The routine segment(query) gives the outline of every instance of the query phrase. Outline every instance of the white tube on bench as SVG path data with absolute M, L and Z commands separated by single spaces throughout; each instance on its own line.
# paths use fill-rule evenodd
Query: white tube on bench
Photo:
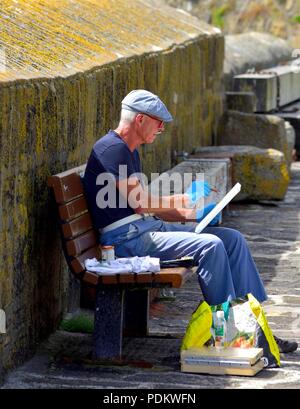
M 222 211 L 225 206 L 239 193 L 241 189 L 241 185 L 240 183 L 236 183 L 235 185 L 223 198 L 207 215 L 196 227 L 195 230 L 196 233 L 200 233 L 217 215 L 218 213 Z

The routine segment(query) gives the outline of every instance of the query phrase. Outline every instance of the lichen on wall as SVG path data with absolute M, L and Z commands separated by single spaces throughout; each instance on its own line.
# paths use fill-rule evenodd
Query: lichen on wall
M 185 150 L 191 152 L 195 146 L 210 144 L 222 111 L 222 72 L 225 41 L 219 31 L 193 18 L 165 7 L 155 8 L 144 1 L 134 0 L 130 1 L 120 0 L 101 1 L 91 0 L 61 1 L 3 0 L 0 12 L 0 48 L 5 47 L 7 58 L 6 72 L 0 72 L 0 307 L 6 310 L 8 330 L 6 336 L 0 335 L 0 357 L 5 368 L 23 361 L 34 349 L 38 342 L 56 328 L 62 313 L 67 308 L 68 272 L 61 248 L 55 217 L 55 210 L 46 183 L 47 176 L 86 162 L 92 146 L 97 139 L 118 123 L 121 99 L 132 89 L 145 88 L 158 94 L 165 102 L 175 119 L 166 126 L 166 132 L 152 145 L 141 148 L 145 173 L 160 172 L 172 166 L 175 151 Z

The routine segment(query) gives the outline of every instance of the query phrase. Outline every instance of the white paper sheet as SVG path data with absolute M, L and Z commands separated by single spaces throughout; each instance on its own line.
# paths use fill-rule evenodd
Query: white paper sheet
M 239 193 L 241 189 L 241 185 L 240 183 L 236 183 L 235 185 L 223 198 L 207 215 L 196 227 L 195 230 L 196 233 L 200 233 L 214 218 L 221 211 L 222 211 L 225 206 Z

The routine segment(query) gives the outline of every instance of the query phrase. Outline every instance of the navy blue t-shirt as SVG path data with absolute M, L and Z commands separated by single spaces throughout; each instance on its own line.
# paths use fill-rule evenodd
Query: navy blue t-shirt
M 94 226 L 97 229 L 102 228 L 118 220 L 136 213 L 128 204 L 127 200 L 121 197 L 121 202 L 119 199 L 119 192 L 115 187 L 114 180 L 127 178 L 133 174 L 141 172 L 139 153 L 135 149 L 132 153 L 128 146 L 116 132 L 110 130 L 107 134 L 98 140 L 93 147 L 92 151 L 87 164 L 83 180 L 84 187 Z M 120 173 L 120 164 L 122 169 L 128 171 Z

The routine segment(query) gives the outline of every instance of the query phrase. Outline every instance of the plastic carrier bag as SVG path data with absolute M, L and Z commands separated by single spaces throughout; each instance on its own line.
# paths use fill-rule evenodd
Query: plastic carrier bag
M 265 367 L 273 368 L 280 366 L 280 355 L 278 347 L 268 323 L 261 305 L 250 292 L 246 297 L 236 299 L 219 305 L 209 306 L 205 301 L 201 302 L 193 314 L 189 323 L 182 343 L 181 350 L 185 350 L 194 347 L 201 347 L 209 341 L 212 341 L 214 345 L 218 345 L 243 348 L 249 348 L 254 347 L 259 348 L 263 348 L 263 358 Z

